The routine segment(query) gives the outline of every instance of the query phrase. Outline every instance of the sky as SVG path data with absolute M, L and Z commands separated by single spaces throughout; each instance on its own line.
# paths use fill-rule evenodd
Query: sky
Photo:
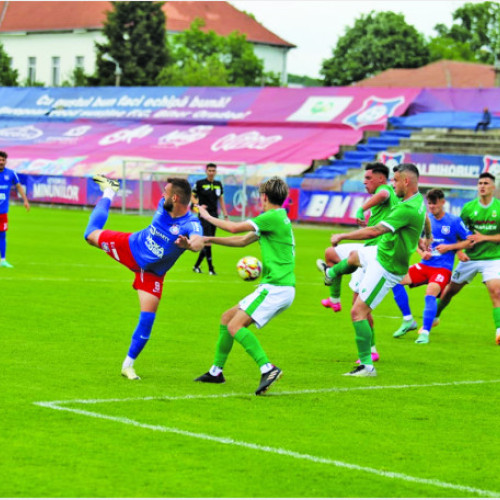
M 359 15 L 373 11 L 392 11 L 403 14 L 407 23 L 412 25 L 426 36 L 436 36 L 433 28 L 438 22 L 451 27 L 453 11 L 468 2 L 464 0 L 327 0 L 231 0 L 230 3 L 240 10 L 252 13 L 261 24 L 285 40 L 298 46 L 288 52 L 288 73 L 318 77 L 323 60 L 331 57 L 333 48 L 339 37 L 343 35 L 346 27 L 351 27 Z

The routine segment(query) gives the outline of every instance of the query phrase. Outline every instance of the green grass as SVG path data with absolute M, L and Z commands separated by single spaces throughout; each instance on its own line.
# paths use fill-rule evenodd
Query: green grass
M 270 358 L 285 371 L 282 380 L 264 397 L 254 397 L 260 374 L 240 345 L 235 345 L 225 371 L 227 383 L 218 387 L 195 384 L 192 380 L 210 367 L 221 314 L 253 289 L 253 284 L 240 281 L 234 267 L 242 255 L 260 255 L 258 245 L 244 249 L 214 248 L 217 277 L 192 273 L 195 256 L 186 252 L 166 277 L 164 294 L 150 342 L 135 365 L 142 381 L 127 381 L 118 374 L 138 318 L 138 299 L 131 287 L 133 275 L 101 252 L 85 244 L 82 234 L 90 212 L 36 207 L 28 214 L 20 206 L 11 208 L 7 258 L 16 268 L 0 270 L 1 379 L 0 497 L 475 497 L 500 492 L 498 469 L 499 347 L 495 345 L 491 306 L 485 287 L 477 279 L 455 298 L 427 345 L 414 345 L 415 331 L 396 341 L 391 336 L 401 322 L 391 295 L 374 312 L 381 361 L 377 364 L 378 378 L 358 380 L 340 376 L 351 368 L 357 356 L 349 313 L 350 293 L 344 278 L 342 313 L 334 314 L 318 305 L 326 291 L 314 264 L 328 242 L 331 229 L 296 227 L 297 257 L 297 295 L 293 306 L 257 334 Z M 110 229 L 133 231 L 145 227 L 150 218 L 112 214 L 108 223 Z M 129 398 L 92 404 L 73 402 L 62 406 L 88 415 L 38 406 L 33 402 Z M 421 323 L 424 288 L 409 292 L 415 315 Z M 485 381 L 490 383 L 453 384 L 462 381 Z M 214 396 L 190 398 L 185 395 Z

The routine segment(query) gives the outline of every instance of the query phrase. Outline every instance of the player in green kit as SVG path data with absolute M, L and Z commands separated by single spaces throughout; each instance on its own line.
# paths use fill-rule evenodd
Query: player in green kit
M 236 222 L 218 219 L 209 215 L 203 206 L 199 207 L 201 217 L 218 227 L 232 233 L 246 233 L 245 235 L 222 237 L 209 236 L 204 238 L 205 244 L 217 244 L 232 247 L 244 247 L 256 241 L 260 242 L 263 265 L 262 279 L 256 290 L 224 313 L 221 318 L 219 333 L 213 365 L 208 372 L 198 377 L 195 381 L 209 383 L 224 383 L 225 379 L 222 372 L 235 339 L 259 366 L 261 373 L 260 383 L 256 391 L 256 395 L 264 394 L 282 375 L 281 369 L 271 363 L 256 337 L 248 327 L 253 323 L 260 329 L 273 318 L 291 305 L 295 296 L 295 246 L 291 223 L 284 208 L 280 208 L 288 194 L 288 187 L 280 177 L 273 177 L 259 186 L 260 198 L 264 212 L 252 219 L 242 222 Z
M 325 280 L 326 284 L 339 274 L 350 274 L 361 266 L 366 269 L 359 287 L 359 295 L 351 310 L 351 314 L 359 357 L 361 364 L 352 371 L 344 375 L 363 377 L 377 376 L 371 356 L 371 342 L 373 333 L 367 318 L 370 313 L 382 300 L 390 289 L 400 282 L 408 270 L 410 257 L 417 248 L 426 218 L 426 207 L 423 197 L 418 191 L 418 170 L 414 164 L 404 163 L 394 168 L 393 184 L 396 195 L 402 199 L 384 219 L 374 226 L 363 228 L 352 232 L 332 235 L 331 242 L 334 247 L 344 239 L 357 240 L 367 240 L 380 236 L 376 246 L 366 246 L 359 250 L 351 253 L 348 258 L 332 267 L 325 269 Z
M 468 260 L 458 264 L 452 276 L 451 280 L 439 302 L 437 312 L 437 319 L 444 308 L 449 304 L 451 300 L 466 284 L 471 282 L 477 273 L 481 273 L 483 281 L 487 288 L 493 305 L 493 315 L 496 332 L 496 344 L 500 346 L 500 210 L 500 201 L 494 197 L 495 185 L 495 177 L 487 171 L 478 176 L 478 198 L 468 202 L 464 206 L 461 213 L 461 217 L 466 226 L 474 233 L 467 238 L 471 243 L 471 247 L 465 250 Z M 439 320 L 435 320 L 434 327 L 438 324 Z

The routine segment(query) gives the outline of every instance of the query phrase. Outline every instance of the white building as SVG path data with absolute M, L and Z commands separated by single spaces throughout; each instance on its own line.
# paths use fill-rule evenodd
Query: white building
M 106 12 L 112 9 L 111 2 L 101 1 L 4 1 L 0 3 L 0 41 L 8 55 L 12 58 L 12 67 L 18 71 L 20 83 L 28 82 L 40 82 L 48 86 L 60 86 L 65 80 L 69 80 L 76 67 L 81 67 L 86 74 L 93 74 L 95 67 L 95 42 L 103 42 L 102 27 L 106 17 Z M 287 82 L 287 52 L 295 46 L 277 36 L 259 23 L 227 2 L 217 1 L 196 2 L 190 1 L 171 2 L 167 1 L 163 7 L 167 20 L 167 28 L 169 35 L 188 29 L 195 18 L 203 18 L 206 24 L 205 29 L 214 31 L 223 37 L 236 30 L 246 35 L 248 41 L 254 44 L 256 56 L 263 60 L 265 71 L 272 71 L 281 75 L 282 85 Z

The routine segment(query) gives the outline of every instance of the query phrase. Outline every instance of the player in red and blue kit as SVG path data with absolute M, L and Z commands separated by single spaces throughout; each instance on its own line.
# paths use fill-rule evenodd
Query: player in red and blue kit
M 392 335 L 396 338 L 403 337 L 408 331 L 417 329 L 417 324 L 412 316 L 406 291 L 404 285 L 415 287 L 427 284 L 423 317 L 423 325 L 415 342 L 419 344 L 429 344 L 429 336 L 437 311 L 437 298 L 444 290 L 450 280 L 454 263 L 455 251 L 463 249 L 469 246 L 467 237 L 470 233 L 460 217 L 444 212 L 445 199 L 444 194 L 440 189 L 431 189 L 426 195 L 433 240 L 429 251 L 418 251 L 422 257 L 421 262 L 410 267 L 408 273 L 401 282 L 393 288 L 394 298 L 403 315 L 403 322 L 400 328 Z M 467 257 L 461 252 L 457 252 L 457 257 L 461 260 Z
M 185 250 L 200 251 L 204 246 L 202 229 L 198 219 L 189 209 L 191 198 L 191 188 L 187 180 L 176 178 L 168 179 L 161 199 L 151 224 L 143 230 L 133 233 L 102 230 L 108 218 L 110 205 L 119 187 L 119 182 L 97 174 L 93 179 L 101 188 L 103 195 L 92 212 L 84 236 L 88 243 L 105 251 L 110 257 L 128 267 L 136 275 L 132 287 L 138 291 L 140 306 L 140 315 L 139 322 L 134 332 L 129 350 L 122 366 L 122 375 L 129 379 L 139 379 L 133 366 L 134 362 L 149 340 L 163 288 L 164 276 Z
M 25 207 L 28 212 L 31 208 L 23 188 L 16 173 L 13 170 L 6 168 L 6 165 L 8 156 L 6 152 L 0 150 L 0 267 L 9 268 L 13 268 L 13 265 L 7 262 L 6 257 L 6 233 L 8 229 L 8 216 L 10 195 L 11 187 L 14 185 L 22 199 Z

